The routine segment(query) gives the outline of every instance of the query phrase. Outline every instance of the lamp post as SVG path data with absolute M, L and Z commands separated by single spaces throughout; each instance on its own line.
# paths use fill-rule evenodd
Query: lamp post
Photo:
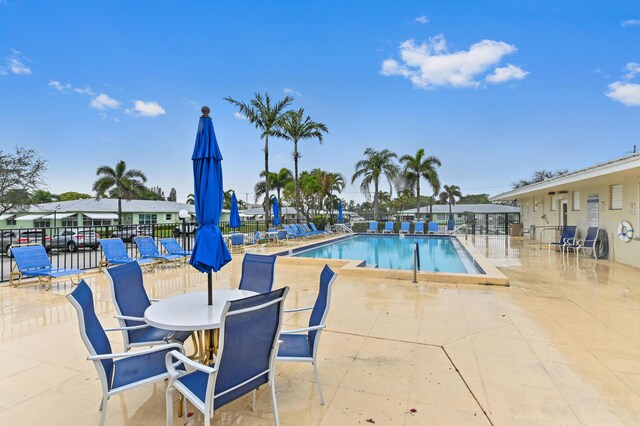
M 179 211 L 178 215 L 182 222 L 182 245 L 186 251 L 186 219 L 189 215 L 188 211 L 183 209 Z
M 57 215 L 57 209 L 58 211 L 61 207 L 61 205 L 59 204 L 54 208 L 53 217 L 53 227 L 55 230 L 57 223 L 57 219 L 56 221 Z

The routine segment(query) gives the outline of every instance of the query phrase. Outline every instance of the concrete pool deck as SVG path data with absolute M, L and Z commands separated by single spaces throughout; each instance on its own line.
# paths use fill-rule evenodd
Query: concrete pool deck
M 606 261 L 562 256 L 524 240 L 501 237 L 478 237 L 468 240 L 509 278 L 511 287 L 420 281 L 416 286 L 407 280 L 359 277 L 340 274 L 334 286 L 331 309 L 319 349 L 319 370 L 327 404 L 320 406 L 310 364 L 278 363 L 276 389 L 282 425 L 340 425 L 361 424 L 426 425 L 529 425 L 534 424 L 591 425 L 640 424 L 640 289 L 638 269 Z M 97 375 L 79 335 L 76 314 L 64 296 L 71 286 L 60 284 L 47 293 L 34 286 L 10 288 L 5 283 L 0 288 L 0 417 L 2 424 L 98 424 L 101 392 Z M 165 424 L 164 383 L 159 382 L 111 398 L 107 420 L 108 425 Z M 320 266 L 286 264 L 279 259 L 275 284 L 291 286 L 287 307 L 308 306 L 315 299 Z M 145 284 L 152 298 L 206 289 L 206 277 L 188 267 L 145 273 Z M 217 411 L 212 424 L 273 425 L 269 393 L 261 388 L 254 413 L 250 395 Z M 88 277 L 100 319 L 105 327 L 116 326 L 109 288 L 101 273 Z M 237 287 L 242 255 L 236 255 L 214 282 L 216 288 Z M 286 329 L 306 324 L 307 316 L 296 314 L 286 318 Z M 114 351 L 123 348 L 120 334 L 110 332 Z M 196 424 L 202 424 L 202 416 L 196 413 Z M 265 248 L 261 252 L 275 252 L 279 248 Z

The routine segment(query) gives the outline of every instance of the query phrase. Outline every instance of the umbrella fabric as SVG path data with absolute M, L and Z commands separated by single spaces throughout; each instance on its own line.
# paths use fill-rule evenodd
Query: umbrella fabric
M 274 197 L 272 201 L 272 205 L 273 213 L 274 217 L 273 222 L 276 226 L 280 224 L 279 215 L 279 206 L 277 197 Z
M 200 117 L 194 150 L 192 158 L 194 175 L 194 201 L 197 220 L 199 225 L 190 261 L 191 265 L 200 271 L 208 273 L 219 271 L 222 267 L 232 259 L 218 226 L 224 199 L 222 171 L 221 163 L 222 158 L 215 135 L 212 120 L 208 115 Z
M 239 213 L 237 199 L 235 193 L 236 192 L 233 192 L 231 198 L 230 221 L 230 227 L 233 228 L 237 228 L 241 226 L 242 224 Z
M 343 217 L 343 210 L 342 201 L 339 201 L 338 210 L 338 220 L 337 218 L 338 223 L 342 223 L 344 222 Z

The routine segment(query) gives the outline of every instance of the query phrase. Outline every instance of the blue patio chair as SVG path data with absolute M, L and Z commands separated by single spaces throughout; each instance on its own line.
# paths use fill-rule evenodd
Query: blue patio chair
M 401 225 L 399 232 L 401 234 L 408 234 L 410 231 L 410 223 L 408 222 L 402 222 Z
M 337 276 L 326 264 L 320 277 L 319 291 L 314 306 L 287 310 L 286 313 L 311 310 L 311 313 L 308 327 L 292 330 L 286 330 L 281 332 L 280 339 L 281 343 L 279 348 L 277 357 L 278 361 L 288 361 L 311 362 L 314 370 L 314 374 L 322 406 L 324 403 L 324 399 L 317 369 L 317 354 L 321 331 L 326 325 L 326 319 L 329 309 L 331 292 L 332 286 Z
M 279 244 L 282 242 L 286 243 L 288 240 L 288 233 L 285 229 L 281 229 L 277 231 L 277 243 Z
M 430 221 L 428 225 L 428 233 L 431 234 L 437 234 L 439 231 L 438 223 L 433 221 Z
M 308 234 L 315 236 L 322 235 L 322 232 L 317 230 L 318 229 L 314 230 L 312 229 L 309 224 L 303 224 L 302 226 Z
M 178 353 L 183 353 L 183 347 L 178 343 L 173 343 L 136 352 L 113 353 L 105 331 L 118 331 L 118 329 L 103 329 L 95 313 L 92 293 L 90 288 L 83 280 L 70 294 L 66 296 L 77 312 L 81 337 L 89 352 L 88 360 L 93 361 L 101 384 L 103 395 L 100 406 L 101 414 L 100 425 L 104 424 L 107 408 L 108 399 L 113 395 L 129 389 L 157 381 L 163 380 L 169 377 L 166 365 L 166 357 L 173 349 Z
M 263 232 L 257 231 L 255 231 L 254 235 L 254 239 L 253 243 L 255 244 L 264 243 L 268 243 L 268 240 L 266 236 Z
M 568 249 L 573 249 L 575 252 L 577 257 L 579 253 L 579 250 L 583 250 L 585 254 L 587 249 L 591 250 L 592 256 L 596 258 L 595 246 L 597 243 L 599 231 L 600 228 L 596 226 L 590 226 L 584 239 L 576 239 L 576 241 L 572 243 L 567 243 L 562 249 L 566 248 L 568 254 Z
M 287 237 L 288 239 L 292 239 L 294 240 L 302 237 L 289 225 L 283 225 L 283 226 L 287 233 Z
M 456 225 L 456 224 L 455 220 L 448 220 L 447 223 L 447 227 L 446 229 L 447 233 L 451 234 L 454 232 Z
M 247 290 L 259 293 L 265 293 L 271 291 L 273 287 L 275 276 L 275 264 L 278 256 L 273 255 L 262 255 L 245 253 L 242 263 L 242 274 L 238 288 L 241 290 Z
M 184 256 L 173 254 L 161 254 L 159 251 L 154 239 L 149 236 L 144 236 L 142 237 L 135 237 L 134 241 L 142 258 L 155 260 L 163 264 L 172 263 L 176 266 L 181 266 Z
M 118 314 L 114 316 L 118 321 L 122 332 L 125 351 L 142 346 L 151 346 L 173 342 L 178 342 L 182 344 L 191 335 L 191 331 L 172 331 L 155 328 L 146 323 L 144 319 L 144 312 L 152 304 L 145 290 L 141 269 L 137 262 L 131 262 L 120 267 L 105 270 L 110 286 L 114 305 Z
M 414 223 L 414 234 L 424 234 L 424 228 L 425 222 L 423 221 L 419 221 Z
M 387 221 L 385 224 L 385 228 L 383 229 L 383 233 L 393 233 L 394 231 L 394 222 L 390 221 Z
M 239 250 L 244 253 L 244 234 L 240 233 L 233 233 L 230 237 L 231 252 L 234 252 L 235 250 Z
M 306 230 L 302 224 L 295 224 L 291 226 L 293 226 L 298 229 L 299 235 L 300 233 L 303 237 L 310 238 L 314 235 Z
M 44 246 L 30 244 L 32 245 L 11 245 L 11 253 L 15 262 L 13 267 L 9 275 L 10 286 L 17 287 L 21 284 L 22 278 L 37 277 L 39 283 L 43 289 L 48 290 L 51 288 L 51 281 L 55 278 L 68 277 L 72 284 L 77 285 L 80 280 L 79 275 L 84 273 L 82 270 L 76 269 L 53 268 Z M 77 281 L 74 282 L 73 277 L 74 275 Z
M 320 234 L 328 234 L 328 232 L 324 230 L 319 230 L 314 223 L 310 222 L 309 225 L 310 225 L 312 230 L 317 233 Z
M 367 233 L 377 233 L 378 231 L 378 222 L 376 221 L 371 221 L 369 225 L 369 230 L 368 228 Z
M 218 352 L 214 366 L 206 366 L 193 361 L 178 351 L 171 351 L 166 358 L 166 367 L 170 376 L 166 394 L 167 425 L 173 425 L 173 391 L 176 390 L 184 396 L 182 412 L 186 412 L 186 400 L 190 401 L 204 416 L 204 426 L 209 426 L 216 410 L 233 401 L 251 392 L 253 393 L 253 407 L 255 411 L 256 388 L 268 384 L 270 388 L 275 420 L 275 424 L 279 426 L 279 421 L 275 390 L 275 375 L 274 366 L 282 322 L 282 316 L 284 301 L 288 292 L 288 286 L 272 292 L 251 297 L 227 302 L 222 312 Z M 188 368 L 188 372 L 182 371 L 176 368 L 177 362 Z
M 130 257 L 122 240 L 118 238 L 107 238 L 99 240 L 103 253 L 103 258 L 99 264 L 99 269 L 107 268 L 113 265 L 124 264 L 132 262 L 137 262 L 147 271 L 152 271 L 157 263 L 154 259 L 134 258 Z
M 549 237 L 548 250 L 553 246 L 560 247 L 563 252 L 564 246 L 570 244 L 574 244 L 576 241 L 577 226 L 564 226 L 559 241 L 552 241 L 551 237 Z
M 162 238 L 158 240 L 162 245 L 167 253 L 187 257 L 191 256 L 192 252 L 187 250 L 184 250 L 177 240 L 170 238 Z

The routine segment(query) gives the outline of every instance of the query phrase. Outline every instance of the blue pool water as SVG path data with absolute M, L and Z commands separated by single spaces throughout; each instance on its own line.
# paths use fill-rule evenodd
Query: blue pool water
M 421 237 L 409 236 L 402 238 L 398 236 L 364 235 L 357 235 L 346 239 L 322 245 L 292 255 L 296 257 L 342 259 L 365 260 L 367 266 L 376 266 L 380 268 L 390 269 L 413 270 L 413 252 L 414 242 L 418 241 L 421 266 L 420 271 L 464 273 L 484 273 L 476 267 L 472 258 L 460 244 L 457 240 L 447 237 Z

